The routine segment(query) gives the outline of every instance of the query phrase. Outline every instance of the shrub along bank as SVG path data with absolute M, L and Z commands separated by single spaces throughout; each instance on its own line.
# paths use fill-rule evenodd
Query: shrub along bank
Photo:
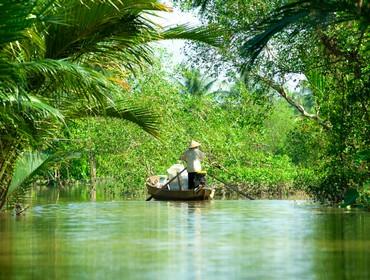
M 135 192 L 143 193 L 145 179 L 150 174 L 166 174 L 166 170 L 173 164 L 177 162 L 181 154 L 187 147 L 190 140 L 194 139 L 202 143 L 202 149 L 208 154 L 203 167 L 209 174 L 231 183 L 237 184 L 240 188 L 257 197 L 285 197 L 290 193 L 302 190 L 295 182 L 296 178 L 303 178 L 299 175 L 302 168 L 292 162 L 293 148 L 287 148 L 288 139 L 294 130 L 301 126 L 299 119 L 286 104 L 270 96 L 264 99 L 247 91 L 242 85 L 236 85 L 233 89 L 233 96 L 226 91 L 221 93 L 191 95 L 167 78 L 165 73 L 157 69 L 146 72 L 137 82 L 138 86 L 133 90 L 132 99 L 141 104 L 150 106 L 161 118 L 161 139 L 156 139 L 128 123 L 112 119 L 90 118 L 71 123 L 65 131 L 61 141 L 56 142 L 54 149 L 62 149 L 66 151 L 76 151 L 80 153 L 80 158 L 72 160 L 68 165 L 60 165 L 51 178 L 63 181 L 86 180 L 95 180 L 95 172 L 98 183 L 102 181 L 105 189 L 109 186 L 113 188 L 119 187 L 117 191 L 125 195 Z M 209 177 L 210 183 L 218 184 Z

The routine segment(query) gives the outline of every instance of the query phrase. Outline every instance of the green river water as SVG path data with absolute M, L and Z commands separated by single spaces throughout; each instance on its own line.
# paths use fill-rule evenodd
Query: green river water
M 207 202 L 111 201 L 88 202 L 64 199 L 53 203 L 45 201 L 37 203 L 22 216 L 18 217 L 8 214 L 0 214 L 0 279 L 205 279 L 370 279 L 370 213 L 362 211 L 324 208 L 302 201 L 276 201 L 218 200 Z

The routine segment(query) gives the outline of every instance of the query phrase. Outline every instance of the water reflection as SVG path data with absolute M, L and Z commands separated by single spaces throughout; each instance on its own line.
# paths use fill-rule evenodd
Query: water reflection
M 184 279 L 368 279 L 370 274 L 370 214 L 366 212 L 335 209 L 322 209 L 302 203 L 298 204 L 290 201 L 242 201 L 177 202 L 135 201 L 70 203 L 60 201 L 56 204 L 47 204 L 34 207 L 23 217 L 0 215 L 0 279 Z

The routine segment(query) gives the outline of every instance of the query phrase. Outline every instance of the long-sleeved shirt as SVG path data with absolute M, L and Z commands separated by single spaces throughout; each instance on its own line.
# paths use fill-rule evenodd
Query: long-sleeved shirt
M 190 172 L 199 172 L 202 170 L 201 165 L 201 160 L 203 160 L 205 156 L 205 154 L 197 148 L 193 148 L 195 149 L 189 149 L 186 151 L 184 153 L 181 157 L 181 159 L 187 162 L 187 171 Z

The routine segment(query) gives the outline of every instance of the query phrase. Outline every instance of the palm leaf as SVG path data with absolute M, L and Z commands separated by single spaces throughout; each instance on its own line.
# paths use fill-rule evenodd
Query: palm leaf
M 67 24 L 63 25 L 59 24 L 50 25 L 45 36 L 46 51 L 45 58 L 60 59 L 69 58 L 78 60 L 83 63 L 90 63 L 103 65 L 113 61 L 119 62 L 130 71 L 146 62 L 151 62 L 152 51 L 148 43 L 159 40 L 176 39 L 197 40 L 215 46 L 220 46 L 222 41 L 220 29 L 214 26 L 202 27 L 195 27 L 188 25 L 182 25 L 174 27 L 161 28 L 152 22 L 147 15 L 157 11 L 170 11 L 167 7 L 153 0 L 129 1 L 117 1 L 113 3 L 109 1 L 88 1 L 83 4 L 75 0 L 70 0 L 63 4 L 63 8 L 57 9 L 56 13 L 63 15 Z
M 6 96 L 0 104 L 0 122 L 1 136 L 0 141 L 9 141 L 13 138 L 14 141 L 21 141 L 30 145 L 40 146 L 49 144 L 46 140 L 52 138 L 64 122 L 64 116 L 61 111 L 44 102 L 46 101 L 30 95 L 26 100 L 23 96 L 21 101 L 17 99 Z
M 315 94 L 315 96 L 325 96 L 325 94 L 327 90 L 327 82 L 325 76 L 316 71 L 310 71 L 305 75 L 308 81 L 309 85 L 309 86 Z
M 221 47 L 225 39 L 226 35 L 224 31 L 221 27 L 215 25 L 201 26 L 195 26 L 188 24 L 184 24 L 182 25 L 178 25 L 174 27 L 167 27 L 160 35 L 158 39 L 165 40 L 175 39 L 179 39 L 195 41 L 208 44 L 208 45 L 216 47 Z
M 159 128 L 160 122 L 159 116 L 150 109 L 142 106 L 135 105 L 129 104 L 124 101 L 118 101 L 113 105 L 105 107 L 98 106 L 88 106 L 81 104 L 73 109 L 70 109 L 69 112 L 68 117 L 72 119 L 74 118 L 95 117 L 102 116 L 111 118 L 115 118 L 129 121 L 137 125 L 145 131 L 155 137 L 159 138 Z
M 2 94 L 1 98 L 8 94 L 13 97 L 15 92 L 19 96 L 23 96 L 20 101 L 28 100 L 26 95 L 33 91 L 40 95 L 51 98 L 57 101 L 67 95 L 71 98 L 75 96 L 83 97 L 86 101 L 99 102 L 104 104 L 111 99 L 112 92 L 122 90 L 117 87 L 102 73 L 88 66 L 81 65 L 67 61 L 59 60 L 43 59 L 20 63 L 9 63 L 0 61 L 0 66 L 4 64 L 7 68 L 3 73 L 4 83 L 0 83 L 0 90 Z M 2 70 L 0 70 L 1 77 Z
M 9 112 L 11 111 L 15 112 L 20 111 L 25 114 L 28 112 L 32 111 L 33 113 L 37 111 L 38 112 L 45 117 L 52 117 L 63 121 L 64 117 L 60 111 L 39 98 L 35 96 L 29 95 L 25 97 L 16 98 L 15 96 L 4 95 L 0 93 L 0 103 L 1 108 L 6 108 Z M 0 112 L 5 113 L 1 109 Z
M 48 154 L 40 152 L 34 151 L 32 152 L 24 152 L 21 156 L 17 161 L 9 188 L 8 196 L 18 190 L 16 189 L 27 187 L 34 180 L 36 175 L 38 175 L 42 172 L 48 170 L 53 164 L 79 157 L 77 153 L 58 153 Z
M 24 153 L 21 158 L 17 160 L 14 173 L 9 187 L 8 195 L 9 195 L 32 178 L 33 175 L 37 173 L 37 171 L 44 163 L 48 161 L 47 155 L 38 153 Z
M 65 19 L 67 24 L 63 25 L 58 24 L 50 25 L 46 38 L 46 57 L 56 59 L 70 57 L 79 57 L 84 54 L 88 53 L 92 53 L 98 48 L 98 44 L 105 42 L 114 42 L 115 38 L 120 39 L 120 43 L 127 46 L 131 45 L 142 35 L 142 31 L 154 29 L 142 15 L 148 11 L 168 11 L 167 7 L 153 0 L 143 0 L 135 1 L 131 0 L 123 1 L 101 1 L 103 0 L 81 2 L 73 0 L 63 1 L 63 5 L 55 11 Z
M 280 7 L 274 10 L 261 21 L 252 26 L 250 31 L 252 35 L 250 39 L 245 42 L 241 48 L 241 55 L 248 58 L 247 63 L 242 67 L 245 71 L 255 60 L 267 44 L 275 35 L 288 30 L 290 34 L 295 35 L 303 31 L 309 31 L 319 27 L 324 27 L 350 21 L 357 21 L 363 26 L 363 30 L 368 28 L 370 21 L 369 15 L 370 13 L 370 7 L 367 1 L 333 0 L 298 0 Z
M 0 49 L 5 44 L 11 42 L 24 38 L 24 31 L 32 25 L 34 20 L 31 16 L 32 12 L 36 5 L 36 1 L 24 1 L 26 2 L 19 1 L 7 0 L 3 0 L 0 7 Z
M 34 88 L 44 95 L 49 95 L 49 96 L 57 99 L 57 97 L 61 92 L 71 96 L 77 95 L 84 98 L 88 101 L 97 101 L 101 103 L 104 103 L 111 98 L 111 93 L 114 89 L 114 85 L 107 78 L 104 74 L 88 66 L 81 65 L 63 60 L 43 59 L 45 60 L 41 60 L 23 63 L 20 66 L 28 79 L 28 84 L 31 90 Z
M 129 105 L 122 101 L 114 102 L 114 97 L 121 94 L 122 88 L 117 86 L 107 78 L 104 74 L 86 67 L 65 61 L 45 60 L 41 62 L 24 63 L 25 69 L 31 73 L 41 75 L 43 78 L 48 80 L 48 84 L 54 85 L 56 89 L 66 91 L 65 95 L 58 94 L 57 103 L 65 105 L 60 105 L 63 111 L 68 117 L 105 116 L 118 118 L 130 121 L 136 124 L 152 135 L 158 137 L 158 116 L 149 109 L 137 105 L 135 106 Z M 84 102 L 85 99 L 90 102 Z M 49 86 L 46 90 L 50 90 Z
M 196 96 L 200 96 L 205 95 L 211 93 L 210 90 L 217 80 L 215 79 L 210 79 L 210 77 L 206 76 L 202 76 L 202 75 L 198 69 L 194 69 L 190 70 L 185 69 L 183 75 L 182 79 L 178 81 L 180 85 L 184 88 L 184 92 Z
M 47 15 L 51 10 L 55 0 L 42 0 L 24 1 L 2 0 L 0 6 L 0 49 L 2 49 L 6 44 L 22 40 L 28 37 L 31 34 L 27 34 L 28 30 L 36 23 L 41 21 L 45 23 L 48 22 L 57 22 L 56 18 L 48 18 Z

